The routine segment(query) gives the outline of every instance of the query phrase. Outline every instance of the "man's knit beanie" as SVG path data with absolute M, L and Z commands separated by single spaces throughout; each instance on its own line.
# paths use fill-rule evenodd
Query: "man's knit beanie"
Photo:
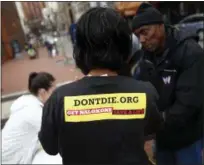
M 142 26 L 146 25 L 157 24 L 164 23 L 162 14 L 155 8 L 150 4 L 148 3 L 142 3 L 138 9 L 135 16 L 134 17 L 132 21 L 132 29 L 133 31 L 141 27 Z

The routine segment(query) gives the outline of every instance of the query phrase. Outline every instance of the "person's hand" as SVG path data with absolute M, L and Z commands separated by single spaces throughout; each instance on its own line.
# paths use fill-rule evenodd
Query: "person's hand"
M 115 7 L 115 9 L 119 12 L 124 16 L 134 16 L 136 13 L 138 9 L 142 2 L 116 2 Z
M 156 164 L 155 155 L 154 156 L 155 152 L 154 150 L 153 152 L 153 147 L 154 143 L 155 143 L 153 139 L 151 140 L 149 140 L 145 142 L 144 149 L 148 157 L 150 162 L 155 165 Z

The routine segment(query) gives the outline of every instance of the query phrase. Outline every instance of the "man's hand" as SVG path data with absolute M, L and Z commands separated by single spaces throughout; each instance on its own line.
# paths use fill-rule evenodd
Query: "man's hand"
M 144 149 L 149 159 L 149 162 L 150 160 L 152 164 L 156 164 L 156 161 L 154 155 L 155 157 L 154 152 L 156 151 L 153 151 L 153 146 L 155 142 L 153 139 L 151 140 L 149 140 L 145 142 Z

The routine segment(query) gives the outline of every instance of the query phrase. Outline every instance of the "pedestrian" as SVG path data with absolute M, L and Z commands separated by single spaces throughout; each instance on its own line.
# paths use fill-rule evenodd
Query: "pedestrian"
M 76 23 L 73 23 L 70 25 L 69 32 L 71 39 L 72 45 L 75 45 L 76 41 Z
M 55 88 L 55 78 L 51 74 L 43 72 L 38 73 L 34 72 L 29 75 L 28 88 L 31 94 L 21 96 L 16 100 L 15 100 L 11 106 L 10 116 L 4 127 L 2 131 L 2 164 L 31 164 L 36 152 L 41 149 L 41 147 L 38 138 L 38 133 L 40 129 L 42 115 L 42 111 L 43 105 L 46 101 L 52 92 Z
M 53 155 L 60 153 L 64 164 L 74 165 L 75 164 L 87 164 L 91 165 L 108 164 L 118 164 L 125 165 L 129 164 L 140 165 L 147 165 L 151 164 L 144 150 L 144 136 L 155 133 L 159 128 L 162 122 L 160 114 L 157 112 L 156 103 L 157 95 L 154 88 L 150 83 L 138 81 L 130 77 L 124 76 L 119 76 L 118 73 L 131 53 L 132 43 L 131 37 L 132 33 L 127 21 L 114 10 L 110 8 L 97 7 L 91 9 L 81 16 L 76 26 L 76 44 L 74 50 L 74 57 L 77 67 L 82 71 L 85 76 L 81 79 L 58 88 L 51 96 L 43 108 L 43 115 L 41 129 L 39 135 L 40 141 L 44 149 L 48 154 Z
M 48 57 L 53 57 L 53 53 L 54 45 L 55 43 L 53 42 L 55 42 L 53 37 L 48 35 L 45 40 L 44 44 L 47 49 L 48 53 Z
M 137 79 L 151 82 L 158 91 L 159 95 L 158 107 L 162 114 L 165 120 L 163 128 L 157 133 L 156 140 L 156 149 L 157 165 L 193 165 L 202 165 L 203 133 L 202 131 L 203 125 L 202 119 L 204 94 L 203 88 L 204 80 L 203 82 L 204 72 L 204 52 L 197 42 L 197 36 L 187 31 L 183 31 L 172 26 L 165 25 L 161 13 L 148 3 L 142 3 L 136 11 L 136 15 L 133 19 L 132 25 L 132 29 L 137 37 L 138 37 L 142 45 L 142 61 L 135 71 L 141 70 L 137 74 Z

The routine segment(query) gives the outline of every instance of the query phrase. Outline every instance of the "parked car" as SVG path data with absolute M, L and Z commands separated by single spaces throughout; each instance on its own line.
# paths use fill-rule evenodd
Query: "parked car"
M 186 17 L 179 22 L 176 26 L 176 27 L 186 30 L 190 31 L 194 33 L 198 34 L 200 42 L 204 40 L 204 15 L 203 13 L 201 14 L 194 14 Z

